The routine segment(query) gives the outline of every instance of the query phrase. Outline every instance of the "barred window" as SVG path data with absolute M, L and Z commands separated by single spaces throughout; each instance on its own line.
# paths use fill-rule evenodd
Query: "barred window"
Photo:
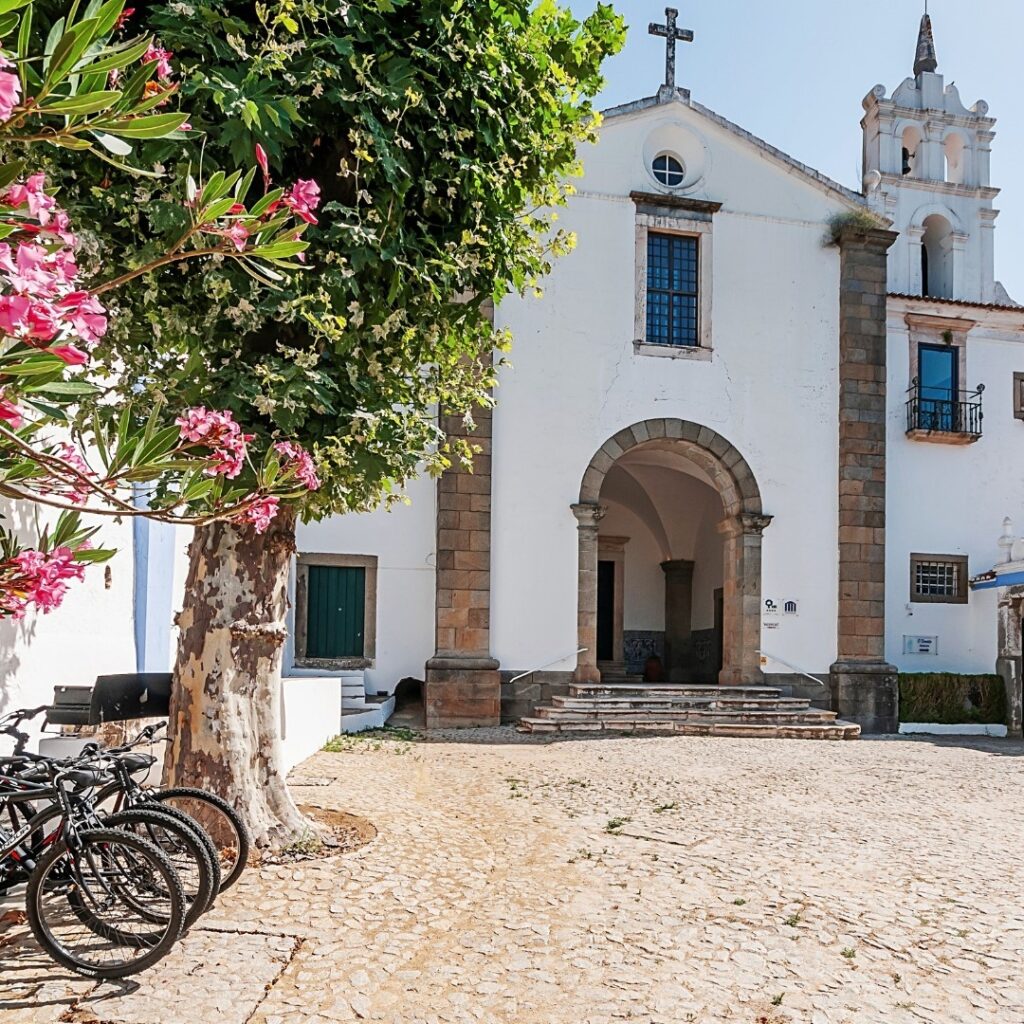
M 650 344 L 673 346 L 695 346 L 699 345 L 698 328 L 698 239 L 692 236 L 676 235 L 649 232 L 648 237 L 646 342 Z
M 911 558 L 911 601 L 924 603 L 967 603 L 968 564 L 966 556 L 913 554 Z

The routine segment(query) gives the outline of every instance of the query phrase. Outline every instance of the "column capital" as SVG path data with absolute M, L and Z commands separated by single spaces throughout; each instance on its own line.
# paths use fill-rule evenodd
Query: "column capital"
M 578 522 L 579 530 L 590 529 L 597 530 L 601 521 L 607 513 L 607 509 L 595 503 L 581 503 L 570 506 L 572 511 Z
M 735 516 L 725 520 L 719 524 L 718 531 L 728 536 L 756 536 L 760 537 L 773 520 L 774 516 L 755 513 L 740 513 Z

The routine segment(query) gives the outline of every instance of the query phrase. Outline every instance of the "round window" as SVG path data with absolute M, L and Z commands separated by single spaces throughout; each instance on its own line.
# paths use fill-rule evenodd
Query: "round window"
M 685 176 L 685 169 L 680 160 L 670 154 L 661 154 L 654 159 L 652 166 L 653 175 L 659 183 L 668 187 L 678 187 L 683 183 Z

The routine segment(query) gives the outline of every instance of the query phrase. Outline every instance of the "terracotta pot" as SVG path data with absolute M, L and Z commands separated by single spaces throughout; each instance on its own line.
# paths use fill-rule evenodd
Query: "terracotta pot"
M 645 682 L 663 682 L 665 678 L 664 666 L 661 658 L 657 655 L 650 655 L 644 663 L 643 678 Z

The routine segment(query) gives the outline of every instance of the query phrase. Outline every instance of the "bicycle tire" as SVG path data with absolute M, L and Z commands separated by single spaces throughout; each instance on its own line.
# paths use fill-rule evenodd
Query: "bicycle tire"
M 147 801 L 137 801 L 122 809 L 127 810 L 135 808 L 151 809 L 161 814 L 170 816 L 192 831 L 197 839 L 204 846 L 209 857 L 213 878 L 207 910 L 212 908 L 221 889 L 222 879 L 222 871 L 217 849 L 209 835 L 199 822 L 189 814 L 172 805 Z
M 223 875 L 219 891 L 223 892 L 235 884 L 246 868 L 252 847 L 252 840 L 247 826 L 242 818 L 232 805 L 218 795 L 200 788 L 190 787 L 173 787 L 168 789 L 153 791 L 148 798 L 162 803 L 175 798 L 191 799 L 206 804 L 228 821 L 234 833 L 235 849 L 234 861 L 228 870 L 224 870 L 223 860 L 220 861 Z M 219 851 L 223 852 L 216 836 L 210 835 Z M 202 821 L 199 821 L 200 826 L 205 828 Z
M 33 935 L 49 956 L 62 966 L 85 976 L 102 979 L 117 979 L 127 977 L 150 967 L 168 954 L 180 936 L 184 922 L 186 901 L 181 882 L 168 857 L 154 845 L 132 833 L 119 829 L 90 829 L 78 833 L 79 853 L 71 852 L 66 839 L 61 839 L 39 861 L 29 880 L 26 896 L 26 912 Z M 155 940 L 151 933 L 141 937 L 136 948 L 148 947 L 130 963 L 118 965 L 98 965 L 87 962 L 67 948 L 57 937 L 41 912 L 41 902 L 49 874 L 58 862 L 69 855 L 76 864 L 81 864 L 81 851 L 93 845 L 100 847 L 120 846 L 132 850 L 156 872 L 167 895 L 168 912 L 164 927 Z
M 186 933 L 209 907 L 216 894 L 214 869 L 206 846 L 191 824 L 185 823 L 157 808 L 147 808 L 135 806 L 105 817 L 104 827 L 141 829 L 143 838 L 157 846 L 167 855 L 178 874 L 184 890 L 187 904 L 183 928 Z M 135 910 L 143 916 L 147 916 L 146 908 L 135 901 Z M 189 863 L 194 864 L 194 871 L 187 870 Z

